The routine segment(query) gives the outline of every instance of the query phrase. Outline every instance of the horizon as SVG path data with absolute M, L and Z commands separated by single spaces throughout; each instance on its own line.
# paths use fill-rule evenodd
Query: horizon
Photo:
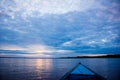
M 39 57 L 58 57 L 65 56 L 88 55 L 92 54 L 95 55 L 112 54 L 112 53 L 116 54 L 120 54 L 120 5 L 120 1 L 116 0 L 111 0 L 107 1 L 103 0 L 97 1 L 99 0 L 75 0 L 77 1 L 71 0 L 67 0 L 63 1 L 61 0 L 34 0 L 36 1 L 30 0 L 1 0 L 0 3 L 0 56 L 12 56 L 10 57 L 18 56 Z
M 43 58 L 47 59 L 52 58 L 50 59 L 55 58 L 61 58 L 74 57 L 74 58 L 77 57 L 81 57 L 86 58 L 84 57 L 88 58 L 86 57 L 90 58 L 88 57 L 93 58 L 97 58 L 95 57 L 99 58 L 100 57 L 101 58 L 106 56 L 107 57 L 108 56 L 112 58 L 120 57 L 120 54 L 81 54 L 83 55 L 79 55 L 69 56 L 71 55 L 67 56 L 61 56 L 51 57 L 41 56 L 43 57 L 39 56 L 21 56 L 7 55 L 8 56 L 4 55 L 0 55 L 0 58 L 36 58 L 45 59 Z

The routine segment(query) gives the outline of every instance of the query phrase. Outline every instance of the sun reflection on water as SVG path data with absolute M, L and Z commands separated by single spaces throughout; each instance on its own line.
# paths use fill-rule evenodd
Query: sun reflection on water
M 36 62 L 36 67 L 39 72 L 42 70 L 40 69 L 43 69 L 47 71 L 49 71 L 51 67 L 51 59 L 37 59 Z

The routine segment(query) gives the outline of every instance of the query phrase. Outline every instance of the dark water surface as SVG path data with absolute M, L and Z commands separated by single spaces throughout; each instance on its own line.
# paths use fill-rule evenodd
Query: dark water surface
M 109 80 L 120 80 L 120 58 L 90 58 L 74 59 L 32 59 L 16 58 L 0 58 L 0 80 L 58 80 L 68 71 L 72 68 L 79 62 L 80 62 L 85 65 L 92 69 L 94 71 L 102 76 L 103 76 Z

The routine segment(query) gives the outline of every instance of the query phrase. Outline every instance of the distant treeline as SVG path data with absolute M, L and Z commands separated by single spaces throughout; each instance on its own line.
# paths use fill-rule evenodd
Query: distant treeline
M 62 58 L 120 58 L 120 54 L 110 54 L 106 55 L 99 55 L 97 56 L 98 55 L 95 56 L 90 55 L 92 56 L 85 55 L 87 56 L 82 56 L 70 57 L 59 57 Z
M 89 55 L 81 56 L 83 55 L 79 56 L 76 56 L 72 57 L 74 56 L 70 57 L 53 57 L 55 58 L 51 57 L 13 57 L 9 56 L 11 57 L 7 56 L 0 56 L 0 58 L 17 58 L 15 59 L 19 58 L 30 59 L 28 58 L 33 59 L 67 59 L 76 58 L 74 59 L 81 58 L 120 58 L 120 54 L 108 54 L 102 55 L 103 54 L 99 55 Z

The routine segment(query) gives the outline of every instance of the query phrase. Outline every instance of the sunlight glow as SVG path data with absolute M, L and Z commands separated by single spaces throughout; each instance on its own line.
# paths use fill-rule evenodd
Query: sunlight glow
M 51 53 L 57 53 L 55 54 L 65 53 L 70 53 L 74 51 L 70 50 L 66 50 L 62 49 L 64 50 L 60 49 L 55 49 L 54 47 L 41 44 L 33 44 L 24 46 L 24 47 L 13 45 L 7 44 L 9 45 L 4 45 L 0 46 L 0 50 L 3 49 L 1 50 L 15 51 L 20 51 L 15 53 L 18 53 L 14 56 L 19 56 L 28 57 L 26 56 L 31 57 L 51 57 Z M 2 54 L 1 56 L 5 56 L 5 53 L 4 55 Z M 12 53 L 9 55 L 14 55 Z M 23 54 L 20 54 L 21 53 Z

